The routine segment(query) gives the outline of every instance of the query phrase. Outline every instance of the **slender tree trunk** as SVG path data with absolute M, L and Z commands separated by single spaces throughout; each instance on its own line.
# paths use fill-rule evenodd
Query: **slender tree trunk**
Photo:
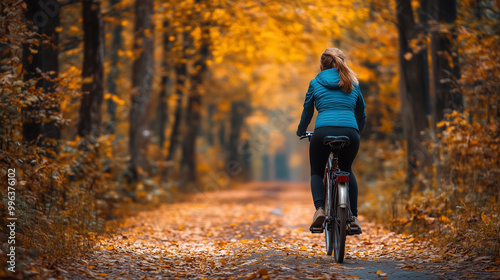
M 171 73 L 170 68 L 170 58 L 173 45 L 173 41 L 169 39 L 171 35 L 169 21 L 165 20 L 163 24 L 164 31 L 163 36 L 163 53 L 162 70 L 163 72 L 161 82 L 161 89 L 159 98 L 159 102 L 157 110 L 158 120 L 158 125 L 159 147 L 162 152 L 165 144 L 165 131 L 167 122 L 168 114 L 167 98 L 170 96 Z
M 230 124 L 230 132 L 228 148 L 229 153 L 228 158 L 228 165 L 233 167 L 228 168 L 233 174 L 229 175 L 234 176 L 245 177 L 243 167 L 246 166 L 244 161 L 246 160 L 245 155 L 241 151 L 240 147 L 241 143 L 241 133 L 245 118 L 249 114 L 249 110 L 248 105 L 245 101 L 235 101 L 231 103 Z
M 121 23 L 121 11 L 115 11 L 115 19 L 119 22 L 115 24 L 112 33 L 112 43 L 110 53 L 110 64 L 111 68 L 107 76 L 107 82 L 108 92 L 113 96 L 117 96 L 117 86 L 116 81 L 119 75 L 118 58 L 118 51 L 122 44 L 122 35 L 123 27 Z M 107 101 L 107 113 L 109 116 L 109 120 L 106 124 L 106 134 L 112 134 L 115 132 L 116 120 L 116 104 L 111 97 Z M 111 0 L 110 4 L 115 7 L 122 0 Z
M 82 73 L 83 80 L 82 91 L 84 95 L 82 98 L 80 110 L 80 121 L 78 125 L 78 134 L 83 137 L 89 135 L 93 137 L 98 137 L 101 132 L 101 123 L 102 115 L 101 111 L 103 98 L 103 64 L 104 56 L 103 33 L 103 29 L 100 5 L 98 1 L 87 0 L 82 2 L 82 12 L 84 32 L 84 57 Z
M 26 0 L 27 7 L 27 11 L 25 15 L 28 22 L 28 28 L 33 31 L 50 40 L 40 39 L 39 44 L 23 43 L 23 67 L 25 71 L 24 80 L 37 79 L 36 87 L 43 89 L 45 95 L 50 95 L 56 91 L 56 84 L 51 80 L 58 76 L 58 34 L 55 29 L 60 25 L 60 15 L 59 4 L 55 1 L 50 1 L 44 2 L 32 0 Z M 55 146 L 46 139 L 61 139 L 60 125 L 55 121 L 47 122 L 43 123 L 40 119 L 40 113 L 47 116 L 56 115 L 60 112 L 58 101 L 54 101 L 49 104 L 44 101 L 37 101 L 36 103 L 28 107 L 24 112 L 23 133 L 24 139 L 34 144 L 40 134 L 41 136 L 41 142 L 37 143 L 46 146 Z M 48 75 L 49 78 L 43 78 L 39 71 Z M 45 98 L 49 100 L 52 98 Z
M 169 150 L 167 156 L 167 162 L 173 162 L 180 142 L 181 127 L 181 123 L 183 114 L 183 102 L 187 77 L 187 52 L 190 46 L 189 33 L 185 32 L 178 35 L 178 41 L 182 46 L 182 54 L 180 60 L 179 57 L 175 63 L 174 70 L 176 79 L 175 83 L 176 105 L 173 119 L 172 130 L 170 137 L 170 143 Z M 166 178 L 170 177 L 172 169 L 175 169 L 172 166 L 166 174 Z
M 433 24 L 431 30 L 431 51 L 434 86 L 435 92 L 433 102 L 433 110 L 434 126 L 443 119 L 446 111 L 456 110 L 463 111 L 463 98 L 457 86 L 457 81 L 459 78 L 459 69 L 458 56 L 454 45 L 457 38 L 457 34 L 454 22 L 457 16 L 456 5 L 456 0 L 431 1 L 431 13 L 433 20 Z
M 407 150 L 408 164 L 407 177 L 410 192 L 415 182 L 416 174 L 422 171 L 424 167 L 430 165 L 432 160 L 426 148 L 422 143 L 423 137 L 420 133 L 428 127 L 428 115 L 430 112 L 430 107 L 428 87 L 428 68 L 427 49 L 424 43 L 418 43 L 418 49 L 412 50 L 410 46 L 410 40 L 417 38 L 418 32 L 413 14 L 410 0 L 396 0 L 397 6 L 397 14 L 399 38 L 399 58 L 401 78 L 400 79 L 400 86 L 402 107 L 401 112 L 404 132 L 407 143 Z
M 141 155 L 141 147 L 145 146 L 148 128 L 147 117 L 147 109 L 152 89 L 153 75 L 153 50 L 153 24 L 152 20 L 153 10 L 153 0 L 136 0 L 135 4 L 136 18 L 134 32 L 135 36 L 134 44 L 134 48 L 139 54 L 133 63 L 132 80 L 132 88 L 130 119 L 129 142 L 130 163 L 129 170 L 131 173 L 130 181 L 138 181 L 138 176 L 137 166 L 146 166 L 146 158 Z
M 191 79 L 191 83 L 190 94 L 188 98 L 188 104 L 186 114 L 186 130 L 184 136 L 182 155 L 181 168 L 183 180 L 187 183 L 182 185 L 190 190 L 192 183 L 197 182 L 196 161 L 196 141 L 200 124 L 200 119 L 202 107 L 202 98 L 204 77 L 207 71 L 207 61 L 209 54 L 209 26 L 205 21 L 201 26 L 202 35 L 201 39 L 202 41 L 199 52 L 193 66 L 194 72 Z

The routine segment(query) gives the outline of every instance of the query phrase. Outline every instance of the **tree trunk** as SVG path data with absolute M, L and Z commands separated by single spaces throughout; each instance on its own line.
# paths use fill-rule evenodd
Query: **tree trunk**
M 167 162 L 173 162 L 180 142 L 181 126 L 183 106 L 183 101 L 185 92 L 185 88 L 187 77 L 187 52 L 190 46 L 189 33 L 185 32 L 182 34 L 178 34 L 178 40 L 182 46 L 182 51 L 181 58 L 178 58 L 175 64 L 174 68 L 176 80 L 175 82 L 176 106 L 173 119 L 172 130 L 170 137 L 170 143 L 169 150 L 167 156 Z M 166 172 L 166 178 L 170 177 L 171 172 Z M 174 168 L 175 167 L 170 167 L 169 171 Z
M 28 23 L 28 27 L 31 31 L 35 31 L 42 36 L 51 40 L 45 40 L 39 39 L 39 45 L 27 43 L 23 44 L 23 67 L 25 71 L 24 80 L 37 79 L 36 88 L 42 88 L 45 95 L 50 95 L 56 91 L 56 84 L 51 80 L 58 76 L 58 34 L 55 29 L 60 25 L 60 14 L 58 2 L 52 1 L 44 2 L 33 0 L 26 0 L 27 10 L 25 15 L 27 20 L 33 23 Z M 49 139 L 61 139 L 61 133 L 59 124 L 55 121 L 44 123 L 40 120 L 40 113 L 47 116 L 56 115 L 60 112 L 58 101 L 53 101 L 49 104 L 39 101 L 24 110 L 23 135 L 25 140 L 34 144 L 41 134 L 41 142 L 36 143 L 46 146 L 55 146 L 44 140 Z M 47 73 L 50 79 L 44 78 L 37 70 L 38 69 L 43 73 Z M 35 24 L 39 29 L 35 29 Z
M 412 50 L 410 46 L 410 40 L 417 38 L 418 32 L 414 18 L 410 0 L 396 0 L 397 6 L 397 15 L 399 39 L 400 86 L 402 107 L 401 112 L 405 138 L 407 142 L 407 156 L 408 163 L 407 178 L 410 192 L 415 182 L 416 174 L 422 171 L 424 167 L 430 165 L 432 160 L 426 148 L 422 143 L 423 137 L 420 133 L 428 127 L 428 115 L 430 112 L 430 107 L 428 87 L 428 68 L 427 49 L 424 43 L 417 43 L 418 49 Z
M 171 36 L 169 20 L 165 20 L 163 24 L 164 31 L 163 38 L 163 53 L 162 70 L 163 72 L 161 82 L 161 89 L 160 93 L 158 106 L 157 110 L 158 120 L 158 125 L 159 147 L 162 152 L 165 144 L 165 130 L 167 122 L 168 114 L 167 98 L 170 96 L 171 73 L 170 68 L 170 58 L 173 45 L 173 41 L 170 41 L 169 37 Z
M 181 169 L 185 183 L 187 183 L 182 185 L 190 190 L 192 184 L 197 181 L 196 162 L 196 141 L 200 124 L 200 119 L 202 107 L 202 89 L 204 78 L 208 68 L 207 65 L 207 61 L 209 54 L 209 26 L 205 21 L 201 26 L 202 37 L 201 38 L 202 42 L 196 59 L 193 66 L 194 71 L 191 80 L 190 94 L 188 98 L 188 104 L 186 112 L 186 128 L 184 135 L 183 147 L 182 152 Z
M 240 148 L 241 142 L 241 133 L 245 118 L 246 118 L 249 112 L 248 104 L 244 101 L 233 101 L 231 105 L 230 124 L 230 132 L 228 148 L 229 153 L 228 158 L 228 165 L 233 166 L 231 176 L 235 176 L 244 177 L 243 171 L 243 166 L 245 166 L 245 155 L 241 152 Z
M 82 11 L 84 34 L 84 53 L 82 75 L 83 80 L 82 89 L 84 96 L 82 97 L 80 111 L 80 121 L 78 125 L 78 135 L 83 137 L 86 136 L 98 137 L 101 132 L 101 121 L 102 117 L 101 112 L 103 97 L 103 60 L 104 62 L 103 27 L 100 5 L 99 1 L 86 0 L 82 2 Z
M 146 166 L 146 158 L 141 155 L 141 148 L 145 147 L 148 127 L 147 116 L 147 109 L 152 89 L 153 75 L 153 50 L 153 24 L 152 20 L 153 10 L 153 0 L 136 0 L 135 4 L 136 18 L 134 30 L 135 37 L 134 40 L 134 50 L 140 53 L 133 62 L 131 103 L 130 118 L 129 143 L 130 162 L 129 169 L 131 173 L 130 181 L 138 181 L 138 176 L 137 166 Z
M 434 126 L 443 119 L 446 111 L 456 110 L 463 111 L 463 99 L 456 82 L 459 78 L 459 69 L 458 56 L 454 45 L 457 38 L 457 34 L 454 22 L 457 16 L 456 5 L 456 0 L 431 1 L 431 14 L 433 19 L 433 24 L 431 30 L 431 51 L 434 86 L 435 92 L 433 102 L 433 110 Z
M 110 66 L 111 68 L 107 76 L 107 82 L 108 92 L 113 96 L 117 96 L 117 86 L 116 81 L 119 75 L 118 58 L 118 51 L 122 44 L 122 35 L 123 27 L 121 23 L 121 15 L 120 11 L 115 11 L 114 16 L 118 23 L 115 23 L 112 33 L 112 42 L 110 54 Z M 116 121 L 116 104 L 111 97 L 107 101 L 107 113 L 109 116 L 109 120 L 106 124 L 105 129 L 107 134 L 111 134 L 115 133 Z M 109 4 L 113 7 L 117 7 L 115 6 L 122 0 L 111 0 Z

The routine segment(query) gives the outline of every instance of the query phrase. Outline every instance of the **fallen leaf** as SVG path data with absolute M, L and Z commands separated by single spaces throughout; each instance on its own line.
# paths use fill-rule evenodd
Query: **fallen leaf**
M 261 268 L 257 270 L 257 272 L 259 275 L 261 277 L 265 275 L 268 275 L 268 271 L 266 269 L 262 268 Z

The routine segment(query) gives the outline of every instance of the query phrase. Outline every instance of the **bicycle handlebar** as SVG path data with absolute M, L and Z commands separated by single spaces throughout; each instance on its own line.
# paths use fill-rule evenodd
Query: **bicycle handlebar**
M 309 138 L 310 141 L 311 136 L 312 138 L 313 132 L 307 132 L 303 135 L 299 137 L 301 138 L 298 140 L 306 139 L 304 138 Z

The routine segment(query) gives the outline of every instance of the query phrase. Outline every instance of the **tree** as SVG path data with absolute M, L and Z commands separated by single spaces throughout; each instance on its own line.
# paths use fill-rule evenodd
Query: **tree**
M 84 53 L 82 73 L 83 82 L 82 83 L 82 91 L 84 95 L 81 100 L 80 113 L 80 121 L 78 125 L 78 135 L 83 137 L 86 136 L 98 137 L 101 132 L 101 123 L 102 115 L 101 110 L 103 98 L 103 81 L 104 41 L 102 18 L 101 14 L 100 1 L 86 0 L 82 2 L 82 11 L 84 35 Z
M 159 97 L 159 101 L 157 109 L 158 129 L 157 133 L 159 138 L 159 146 L 162 151 L 164 147 L 165 141 L 165 131 L 167 123 L 168 113 L 167 99 L 171 93 L 171 89 L 170 85 L 172 81 L 171 77 L 172 73 L 171 68 L 172 57 L 173 40 L 170 40 L 170 36 L 172 36 L 172 30 L 170 27 L 170 20 L 166 19 L 163 23 L 163 52 L 162 69 L 161 88 Z
M 433 102 L 433 116 L 435 125 L 444 118 L 445 109 L 463 111 L 463 98 L 457 86 L 457 81 L 459 78 L 459 66 L 458 55 L 454 45 L 457 38 L 457 32 L 454 23 L 457 17 L 456 0 L 441 0 L 439 1 L 431 1 L 430 14 L 432 19 L 431 34 L 431 46 L 432 67 L 434 88 L 435 92 Z
M 181 53 L 180 58 L 176 60 L 174 67 L 175 75 L 176 78 L 175 83 L 175 89 L 176 105 L 173 118 L 172 129 L 170 137 L 170 144 L 167 156 L 167 162 L 171 162 L 174 160 L 180 141 L 181 128 L 181 124 L 183 113 L 183 101 L 185 90 L 185 86 L 187 78 L 187 52 L 190 47 L 189 32 L 184 32 L 177 34 L 177 42 L 181 49 Z M 171 171 L 167 172 L 167 177 L 170 177 L 170 172 Z
M 431 158 L 426 148 L 421 144 L 424 138 L 421 133 L 428 127 L 428 116 L 430 113 L 430 105 L 428 87 L 429 83 L 428 78 L 428 69 L 427 48 L 425 44 L 419 40 L 419 36 L 420 32 L 416 25 L 410 0 L 396 0 L 397 6 L 397 16 L 399 40 L 400 92 L 401 90 L 401 114 L 405 139 L 407 142 L 407 157 L 408 163 L 407 178 L 410 190 L 410 192 L 415 182 L 416 174 L 430 164 Z M 412 48 L 411 41 L 416 42 L 416 47 Z
M 199 50 L 195 58 L 192 76 L 190 82 L 190 90 L 188 99 L 188 103 L 186 111 L 186 126 L 190 128 L 185 130 L 182 151 L 181 170 L 188 184 L 194 183 L 197 179 L 196 164 L 196 141 L 200 124 L 200 120 L 202 107 L 202 99 L 204 78 L 208 69 L 207 65 L 207 61 L 209 57 L 210 36 L 209 29 L 210 25 L 207 19 L 200 17 L 199 19 L 200 23 L 201 35 L 200 39 L 201 43 Z M 200 0 L 195 3 L 201 4 Z M 206 7 L 205 2 L 202 6 Z
M 116 8 L 121 0 L 111 0 L 110 3 L 115 14 L 115 21 L 114 27 L 112 33 L 112 41 L 110 53 L 110 64 L 111 68 L 107 76 L 107 84 L 108 90 L 111 95 L 117 95 L 117 86 L 116 81 L 118 78 L 119 73 L 118 60 L 118 51 L 122 44 L 122 35 L 123 27 L 121 21 L 121 12 Z M 106 125 L 106 133 L 114 133 L 116 124 L 116 104 L 113 98 L 107 98 L 107 113 L 110 119 Z
M 145 133 L 148 129 L 147 114 L 146 110 L 149 102 L 152 89 L 154 63 L 153 58 L 153 32 L 154 28 L 152 19 L 153 13 L 153 0 L 135 0 L 135 10 L 136 16 L 134 30 L 134 50 L 138 54 L 133 63 L 132 80 L 131 106 L 130 113 L 129 146 L 130 159 L 129 170 L 131 173 L 131 181 L 138 181 L 138 174 L 137 167 L 141 165 L 145 166 L 146 158 L 141 156 L 141 148 L 145 145 L 146 137 Z
M 23 135 L 25 140 L 34 144 L 41 134 L 41 142 L 36 143 L 47 145 L 46 139 L 61 139 L 61 133 L 59 125 L 55 120 L 48 122 L 43 122 L 41 115 L 45 116 L 56 115 L 59 110 L 59 105 L 58 100 L 54 100 L 50 95 L 56 91 L 56 85 L 53 80 L 58 76 L 58 34 L 55 29 L 60 25 L 59 6 L 56 1 L 50 1 L 44 2 L 32 0 L 26 0 L 27 8 L 25 16 L 29 22 L 28 27 L 31 32 L 31 40 L 23 44 L 23 68 L 25 71 L 24 80 L 27 81 L 33 79 L 36 81 L 36 87 L 43 91 L 43 97 L 33 101 L 31 106 L 29 106 L 24 110 Z
M 241 132 L 244 125 L 245 119 L 248 116 L 250 109 L 248 105 L 245 101 L 234 101 L 231 103 L 230 124 L 230 132 L 228 148 L 229 156 L 228 154 L 229 163 L 232 165 L 238 166 L 240 170 L 244 164 L 245 159 L 245 155 L 241 153 L 239 148 L 241 141 Z M 246 175 L 244 174 L 234 174 L 237 175 Z

